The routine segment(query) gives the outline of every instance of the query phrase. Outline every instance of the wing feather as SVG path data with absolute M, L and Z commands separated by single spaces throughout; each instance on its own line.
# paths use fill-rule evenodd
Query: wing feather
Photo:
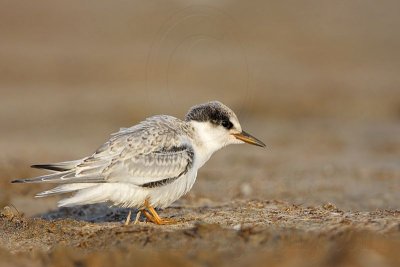
M 184 130 L 185 128 L 184 122 L 169 116 L 154 116 L 141 123 L 130 128 L 122 128 L 119 132 L 112 135 L 109 141 L 100 147 L 93 155 L 82 160 L 72 169 L 54 174 L 47 175 L 29 179 L 16 180 L 15 182 L 41 182 L 64 183 L 92 183 L 125 182 L 135 184 L 140 186 L 156 184 L 182 175 L 188 171 L 194 160 L 194 152 L 189 139 Z

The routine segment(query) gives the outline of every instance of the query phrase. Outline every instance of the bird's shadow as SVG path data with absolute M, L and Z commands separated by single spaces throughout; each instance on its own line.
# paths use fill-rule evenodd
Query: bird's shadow
M 91 205 L 85 205 L 73 207 L 64 207 L 41 214 L 37 215 L 35 217 L 47 220 L 74 219 L 73 220 L 89 222 L 95 223 L 104 222 L 121 222 L 125 221 L 129 213 L 129 209 L 127 208 L 110 207 L 109 205 L 105 204 L 93 204 Z M 136 210 L 132 210 L 132 217 L 137 212 Z

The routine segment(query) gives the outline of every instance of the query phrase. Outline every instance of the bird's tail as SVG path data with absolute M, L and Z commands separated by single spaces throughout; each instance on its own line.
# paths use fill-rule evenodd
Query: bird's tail
M 75 168 L 85 159 L 80 159 L 82 160 L 69 161 L 57 163 L 42 164 L 32 165 L 31 168 L 44 169 L 52 171 L 54 172 L 52 173 L 32 178 L 28 178 L 18 179 L 11 181 L 11 183 L 71 183 L 71 178 L 75 178 Z
M 73 169 L 78 165 L 85 159 L 79 159 L 81 160 L 69 161 L 56 163 L 42 164 L 31 165 L 32 168 L 43 169 L 59 172 L 62 172 L 67 171 Z
M 75 172 L 75 171 L 71 170 L 73 171 L 67 171 L 54 173 L 40 176 L 32 178 L 27 178 L 17 179 L 10 182 L 12 183 L 66 183 L 68 182 L 67 177 L 74 176 Z
M 60 194 L 69 193 L 77 191 L 83 189 L 89 188 L 97 185 L 98 184 L 93 184 L 87 183 L 83 184 L 81 183 L 79 184 L 65 184 L 61 185 L 49 190 L 38 193 L 35 197 L 45 197 Z
M 44 169 L 49 170 L 54 172 L 52 173 L 32 178 L 18 179 L 11 181 L 11 183 L 55 183 L 62 184 L 54 188 L 38 193 L 35 197 L 43 197 L 55 195 L 60 194 L 76 192 L 83 189 L 88 189 L 97 185 L 96 183 L 84 182 L 77 180 L 75 184 L 75 176 L 76 172 L 75 168 L 86 159 L 85 158 L 80 160 L 62 162 L 58 163 L 43 164 L 31 165 L 32 168 Z M 59 206 L 72 206 L 76 203 L 78 204 L 83 201 L 76 201 L 76 197 L 73 197 L 60 201 Z
M 109 201 L 109 196 L 108 192 L 102 189 L 103 185 L 95 184 L 84 184 L 87 187 L 83 188 L 81 186 L 82 184 L 75 184 L 80 188 L 61 188 L 63 191 L 72 189 L 74 191 L 78 191 L 72 197 L 66 198 L 59 201 L 58 204 L 59 207 L 70 207 L 78 205 L 82 205 L 99 203 Z

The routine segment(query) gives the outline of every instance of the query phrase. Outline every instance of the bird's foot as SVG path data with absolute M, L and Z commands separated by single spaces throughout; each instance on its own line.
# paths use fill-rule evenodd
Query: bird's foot
M 154 207 L 149 204 L 148 200 L 146 200 L 144 204 L 147 210 L 143 210 L 144 215 L 146 216 L 147 220 L 154 223 L 158 225 L 163 225 L 176 224 L 177 222 L 176 220 L 168 218 L 164 218 L 164 219 L 160 217 L 154 208 Z
M 178 223 L 178 221 L 174 219 L 168 218 L 161 218 L 156 211 L 153 206 L 150 205 L 147 200 L 146 200 L 144 204 L 144 207 L 137 212 L 135 219 L 133 224 L 138 224 L 141 214 L 143 213 L 147 219 L 147 221 L 151 222 L 158 225 L 167 225 L 174 224 Z M 131 215 L 132 211 L 130 209 L 129 212 L 125 222 L 124 225 L 129 225 L 131 220 Z
M 156 213 L 155 212 L 156 216 L 155 216 L 150 212 L 146 210 L 143 210 L 144 215 L 146 216 L 147 220 L 158 225 L 165 225 L 176 224 L 177 222 L 176 220 L 169 218 L 162 218 Z

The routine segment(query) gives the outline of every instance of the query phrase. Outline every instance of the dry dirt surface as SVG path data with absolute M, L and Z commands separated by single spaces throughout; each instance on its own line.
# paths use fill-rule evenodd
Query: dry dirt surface
M 400 211 L 345 212 L 330 204 L 314 207 L 305 207 L 278 201 L 255 201 L 236 201 L 208 206 L 174 206 L 164 211 L 162 215 L 178 219 L 178 224 L 167 226 L 158 226 L 145 222 L 125 226 L 121 223 L 127 214 L 126 210 L 109 208 L 99 205 L 76 208 L 66 208 L 44 214 L 37 218 L 25 218 L 15 213 L 12 208 L 4 208 L 1 214 L 1 245 L 2 265 L 7 266 L 133 266 L 242 266 L 246 264 L 276 266 L 398 266 L 400 262 L 398 251 L 400 244 Z

